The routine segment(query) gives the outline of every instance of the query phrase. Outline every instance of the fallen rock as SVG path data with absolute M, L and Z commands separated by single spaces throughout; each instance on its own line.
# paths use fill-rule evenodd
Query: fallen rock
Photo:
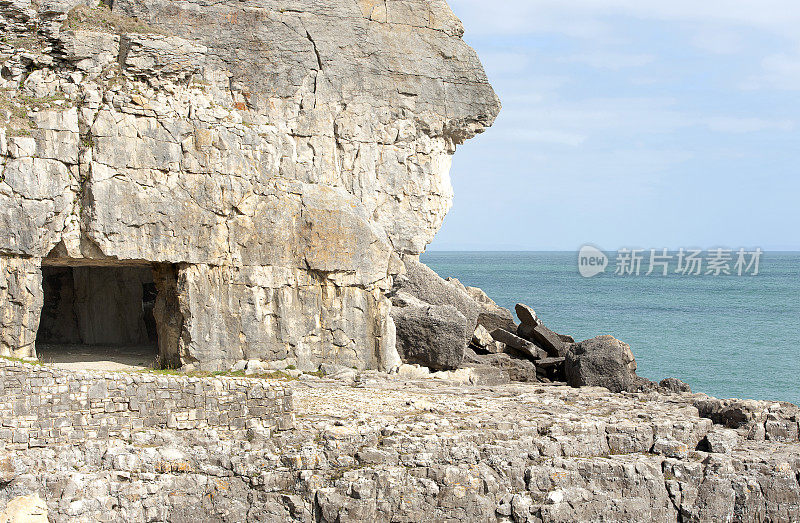
M 467 286 L 465 288 L 470 297 L 482 308 L 477 321 L 479 325 L 482 325 L 490 332 L 498 328 L 502 328 L 511 332 L 515 332 L 517 327 L 514 317 L 511 311 L 503 307 L 498 306 L 481 288 Z
M 354 381 L 358 373 L 356 369 L 339 365 L 325 363 L 321 365 L 320 370 L 326 378 L 335 379 L 345 381 Z
M 31 494 L 33 495 L 19 496 L 9 501 L 5 508 L 0 514 L 0 523 L 48 523 L 48 510 L 45 501 L 40 498 L 38 494 Z
M 495 340 L 504 344 L 509 347 L 526 355 L 535 360 L 547 357 L 547 352 L 533 343 L 503 329 L 497 329 L 490 334 Z
M 549 357 L 541 359 L 536 362 L 537 366 L 546 368 L 560 366 L 558 365 L 563 365 L 565 361 L 565 357 Z
M 430 377 L 430 371 L 427 367 L 421 366 L 417 364 L 402 364 L 399 368 L 397 374 L 398 377 L 408 379 L 422 379 Z
M 477 347 L 483 349 L 487 348 L 495 342 L 490 333 L 485 327 L 479 324 L 476 328 L 473 334 L 472 340 L 472 344 Z
M 574 387 L 587 386 L 598 386 L 605 387 L 613 392 L 632 391 L 637 390 L 636 362 L 629 345 L 607 335 L 584 341 L 576 345 L 566 354 L 565 365 L 565 375 L 568 384 Z
M 413 256 L 407 256 L 403 259 L 406 270 L 405 275 L 399 276 L 395 279 L 395 287 L 397 292 L 402 292 L 412 296 L 426 303 L 437 306 L 452 306 L 464 317 L 467 328 L 464 338 L 466 346 L 471 340 L 473 331 L 478 322 L 478 317 L 481 311 L 480 307 L 470 296 L 466 291 L 463 285 L 456 281 L 448 281 L 442 278 L 432 270 Z
M 537 376 L 541 381 L 556 382 L 565 382 L 564 364 L 565 358 L 563 357 L 548 357 L 536 361 L 537 371 Z
M 512 380 L 508 371 L 501 366 L 489 364 L 469 364 L 468 369 L 471 374 L 471 384 L 483 386 L 491 386 L 507 384 L 513 381 L 526 381 L 524 380 Z
M 457 369 L 463 361 L 466 344 L 464 340 L 471 336 L 472 329 L 467 329 L 467 320 L 455 307 L 448 305 L 411 305 L 404 307 L 393 307 L 391 312 L 396 328 L 397 349 L 404 363 L 415 363 L 428 367 L 433 370 L 448 370 Z
M 658 383 L 659 387 L 664 391 L 677 393 L 681 393 L 685 392 L 690 393 L 692 392 L 690 386 L 684 382 L 676 378 L 665 378 Z
M 517 304 L 515 307 L 515 311 L 522 325 L 527 326 L 531 328 L 535 327 L 541 323 L 535 311 L 530 307 L 524 304 Z
M 544 324 L 540 323 L 532 327 L 528 324 L 521 324 L 517 331 L 518 335 L 524 338 L 532 341 L 546 350 L 549 355 L 555 357 L 561 357 L 566 355 L 567 349 L 566 345 L 557 334 L 549 329 Z
M 557 334 L 557 335 L 561 341 L 568 344 L 575 343 L 575 341 L 573 337 L 569 335 L 559 334 Z
M 465 357 L 464 364 L 479 369 L 483 367 L 488 366 L 500 369 L 506 373 L 510 381 L 525 382 L 537 382 L 537 368 L 533 361 L 526 359 L 516 358 L 508 354 L 478 354 L 474 351 L 468 348 L 465 353 Z

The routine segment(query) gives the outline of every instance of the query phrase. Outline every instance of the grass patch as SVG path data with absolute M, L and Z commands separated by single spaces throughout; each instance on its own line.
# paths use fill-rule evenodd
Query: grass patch
M 179 369 L 143 369 L 136 372 L 144 374 L 152 374 L 166 376 L 175 376 L 205 378 L 217 377 L 240 378 L 263 379 L 293 381 L 297 379 L 281 371 L 274 371 L 266 373 L 248 375 L 243 371 L 183 371 Z
M 57 105 L 53 103 L 59 101 L 69 101 L 67 97 L 60 93 L 43 97 L 37 97 L 25 95 L 11 96 L 7 92 L 0 91 L 0 125 L 5 121 L 7 132 L 7 136 L 11 137 L 18 136 L 30 136 L 33 128 L 31 121 L 28 115 L 29 111 L 36 109 L 37 110 L 49 109 L 62 110 L 70 106 L 66 104 Z
M 165 34 L 163 31 L 132 17 L 122 16 L 114 13 L 105 5 L 94 7 L 79 5 L 70 10 L 62 28 L 70 30 L 84 30 L 97 31 L 115 34 L 137 33 L 144 34 Z
M 31 123 L 27 115 L 28 110 L 21 98 L 19 99 L 10 97 L 6 92 L 0 92 L 0 122 L 5 122 L 7 129 L 7 136 L 23 136 L 30 135 Z
M 0 356 L 0 359 L 7 361 L 22 363 L 25 363 L 38 366 L 42 366 L 43 364 L 41 361 L 37 360 L 28 361 L 22 358 L 16 358 L 12 357 Z
M 11 46 L 15 48 L 30 50 L 37 52 L 41 52 L 46 46 L 45 41 L 38 33 L 30 34 L 12 34 L 0 36 L 0 42 Z

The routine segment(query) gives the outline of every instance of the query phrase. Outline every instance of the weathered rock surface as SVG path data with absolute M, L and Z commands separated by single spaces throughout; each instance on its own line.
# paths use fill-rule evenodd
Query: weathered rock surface
M 484 387 L 466 386 L 436 379 L 408 380 L 373 372 L 358 373 L 353 386 L 342 386 L 342 381 L 309 377 L 284 383 L 293 389 L 297 425 L 291 430 L 236 439 L 215 431 L 138 430 L 106 441 L 90 440 L 78 445 L 0 450 L 0 511 L 15 497 L 37 493 L 46 501 L 51 521 L 389 521 L 761 521 L 788 522 L 800 519 L 800 442 L 759 438 L 771 421 L 798 425 L 786 404 L 748 402 L 752 420 L 737 429 L 726 429 L 701 416 L 694 404 L 726 403 L 700 394 L 613 393 L 601 388 L 520 384 Z M 710 439 L 719 453 L 701 450 Z M 724 445 L 714 440 L 722 430 Z
M 600 386 L 605 387 L 614 392 L 627 391 L 633 391 L 637 389 L 639 380 L 635 372 L 637 367 L 634 357 L 629 345 L 610 336 L 606 335 L 584 341 L 571 347 L 566 355 L 565 368 L 565 373 L 568 384 L 575 387 L 588 386 Z
M 162 358 L 209 370 L 225 369 L 240 359 L 295 360 L 309 370 L 323 363 L 387 370 L 398 364 L 387 296 L 394 276 L 403 270 L 399 256 L 420 254 L 434 236 L 451 204 L 450 160 L 456 146 L 490 126 L 500 107 L 474 52 L 462 41 L 463 26 L 443 1 L 402 0 L 390 2 L 289 1 L 176 3 L 163 0 L 120 0 L 110 10 L 74 0 L 40 3 L 16 0 L 0 4 L 0 231 L 0 356 L 33 356 L 43 299 L 40 266 L 116 266 L 134 261 L 173 276 L 154 278 L 160 286 L 156 317 Z
M 20 496 L 9 501 L 4 509 L 0 514 L 0 523 L 48 523 L 48 512 L 46 503 L 36 494 L 25 496 Z
M 471 343 L 473 346 L 482 349 L 486 349 L 494 344 L 495 341 L 488 330 L 482 325 L 479 324 L 475 329 L 472 336 Z
M 510 381 L 521 382 L 538 382 L 537 368 L 534 362 L 528 359 L 515 356 L 504 352 L 496 353 L 480 354 L 469 348 L 465 350 L 464 365 L 470 368 L 477 368 L 488 366 L 502 371 L 505 378 L 505 383 Z
M 415 257 L 408 256 L 404 259 L 405 273 L 395 279 L 395 284 L 398 291 L 408 294 L 430 305 L 447 306 L 453 307 L 466 319 L 467 333 L 465 337 L 465 345 L 470 342 L 474 330 L 478 322 L 478 318 L 481 308 L 466 291 L 465 287 L 456 280 L 445 280 Z
M 476 287 L 464 286 L 465 290 L 472 299 L 479 305 L 481 309 L 478 316 L 477 323 L 483 326 L 490 332 L 498 328 L 502 328 L 511 332 L 515 331 L 517 326 L 514 320 L 513 314 L 507 309 L 499 306 L 481 289 Z
M 502 329 L 497 329 L 492 332 L 492 337 L 497 341 L 529 357 L 534 360 L 541 359 L 547 357 L 547 352 L 543 349 L 532 342 L 531 342 Z
M 391 313 L 396 329 L 397 348 L 403 361 L 407 363 L 414 363 L 428 367 L 434 370 L 451 370 L 459 368 L 463 360 L 466 344 L 464 340 L 468 327 L 467 321 L 461 313 L 450 305 L 434 305 L 422 304 L 403 307 L 393 307 Z
M 532 329 L 540 324 L 540 321 L 537 314 L 531 307 L 524 304 L 516 304 L 515 309 L 517 316 L 520 320 L 521 324 L 519 325 Z

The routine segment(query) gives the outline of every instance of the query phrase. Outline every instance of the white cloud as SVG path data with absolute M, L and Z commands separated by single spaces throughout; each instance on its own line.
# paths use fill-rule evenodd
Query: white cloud
M 548 129 L 510 129 L 501 133 L 506 139 L 518 141 L 575 147 L 582 145 L 586 139 L 586 136 L 573 132 Z
M 680 31 L 696 32 L 690 41 L 697 48 L 712 54 L 735 54 L 751 47 L 742 40 L 742 34 L 760 34 L 767 37 L 783 39 L 791 45 L 800 45 L 800 4 L 795 0 L 763 0 L 756 2 L 749 0 L 569 0 L 503 0 L 501 9 L 487 6 L 486 0 L 449 0 L 454 12 L 464 20 L 467 30 L 467 38 L 477 35 L 492 36 L 555 34 L 585 41 L 594 47 L 620 43 L 630 18 L 675 23 Z M 744 89 L 770 88 L 800 90 L 800 75 L 797 71 L 800 58 L 777 54 L 765 57 L 762 73 L 751 77 L 741 84 Z M 597 60 L 593 66 L 603 68 L 614 62 Z
M 648 54 L 633 54 L 601 52 L 586 53 L 573 55 L 558 59 L 563 62 L 584 64 L 597 69 L 601 69 L 617 71 L 623 69 L 641 67 L 655 61 L 655 56 Z
M 796 39 L 800 39 L 796 28 L 800 25 L 800 8 L 795 0 L 763 0 L 756 2 L 749 0 L 674 0 L 667 2 L 660 0 L 571 0 L 567 2 L 560 0 L 504 0 L 500 9 L 487 9 L 486 0 L 449 0 L 455 13 L 466 20 L 469 34 L 521 34 L 546 31 L 590 38 L 612 33 L 604 17 L 620 15 L 655 20 L 729 24 L 754 28 Z
M 775 54 L 765 57 L 762 61 L 762 72 L 760 75 L 751 77 L 742 84 L 742 88 L 748 90 L 770 88 L 785 90 L 800 90 L 800 54 Z
M 795 126 L 793 122 L 788 120 L 770 120 L 759 118 L 714 117 L 701 120 L 710 130 L 725 133 L 745 133 L 765 131 L 780 131 L 789 132 L 794 130 Z
M 712 54 L 726 55 L 727 54 L 736 54 L 742 49 L 743 45 L 741 38 L 735 31 L 729 29 L 725 30 L 721 29 L 703 29 L 698 32 L 692 40 L 692 44 L 699 49 Z

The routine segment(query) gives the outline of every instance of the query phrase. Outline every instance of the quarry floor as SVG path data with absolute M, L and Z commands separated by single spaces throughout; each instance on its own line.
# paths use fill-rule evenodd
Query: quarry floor
M 784 406 L 759 401 L 750 408 L 765 410 L 758 423 L 767 436 L 745 428 L 730 430 L 700 415 L 695 405 L 706 397 L 700 394 L 613 393 L 601 388 L 572 388 L 557 384 L 470 385 L 436 378 L 413 379 L 370 372 L 352 373 L 337 379 L 304 374 L 280 382 L 292 391 L 296 422 L 291 430 L 238 434 L 209 430 L 144 430 L 109 441 L 88 441 L 82 446 L 17 450 L 0 453 L 0 507 L 14 497 L 36 492 L 47 502 L 51 521 L 318 521 L 497 521 L 508 522 L 579 521 L 800 521 L 800 444 L 797 439 L 797 415 L 781 415 Z M 706 440 L 713 449 L 700 450 Z
M 43 344 L 37 346 L 37 352 L 42 363 L 51 365 L 67 370 L 122 371 L 137 371 L 152 368 L 157 356 L 157 349 L 151 346 L 84 345 L 70 344 Z

